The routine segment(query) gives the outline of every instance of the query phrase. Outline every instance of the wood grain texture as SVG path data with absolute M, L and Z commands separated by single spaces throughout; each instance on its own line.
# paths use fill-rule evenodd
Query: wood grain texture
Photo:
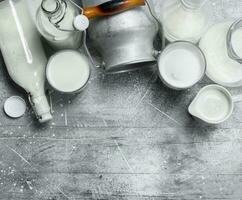
M 226 123 L 216 126 L 210 126 L 196 122 L 186 111 L 189 104 L 200 89 L 211 82 L 206 78 L 190 90 L 179 92 L 168 89 L 159 81 L 155 68 L 118 75 L 105 75 L 101 69 L 93 69 L 89 85 L 81 94 L 66 96 L 53 92 L 51 96 L 54 112 L 54 120 L 48 124 L 44 125 L 38 124 L 29 105 L 26 115 L 20 119 L 14 120 L 7 118 L 4 113 L 0 111 L 0 200 L 83 200 L 87 199 L 102 200 L 174 200 L 185 199 L 189 200 L 206 199 L 226 199 L 237 200 L 242 199 L 242 136 L 242 103 L 237 103 L 233 115 Z M 4 102 L 10 95 L 19 95 L 25 98 L 21 90 L 12 83 L 7 74 L 1 58 L 0 61 L 0 107 L 3 107 Z M 242 88 L 230 89 L 232 95 L 241 94 Z M 224 5 L 231 4 L 232 1 L 223 1 Z M 224 10 L 216 13 L 219 17 Z M 160 5 L 159 1 L 155 1 L 156 5 Z

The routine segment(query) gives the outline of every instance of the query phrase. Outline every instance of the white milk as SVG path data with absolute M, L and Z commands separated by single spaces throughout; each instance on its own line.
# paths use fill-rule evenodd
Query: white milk
M 27 0 L 28 5 L 32 19 L 35 21 L 36 19 L 36 14 L 39 7 L 41 3 L 41 0 Z
M 49 19 L 40 7 L 37 12 L 36 19 L 37 27 L 42 36 L 56 49 L 78 49 L 81 45 L 82 33 L 79 31 L 75 31 L 73 25 L 75 17 L 79 14 L 79 10 L 72 4 L 68 1 L 67 2 L 67 8 L 65 12 L 64 13 L 63 7 L 60 7 L 58 14 L 53 15 L 53 22 L 56 22 L 60 20 L 60 21 L 59 25 L 61 29 L 68 30 L 73 30 L 71 31 L 63 31 L 58 29 L 51 23 L 50 23 Z M 50 10 L 54 10 L 56 6 L 56 0 L 47 0 L 45 6 L 47 10 L 47 8 Z
M 46 98 L 44 89 L 45 75 L 45 69 L 47 61 L 44 51 L 41 44 L 39 36 L 32 21 L 28 10 L 26 4 L 26 0 L 6 0 L 0 3 L 0 46 L 7 69 L 12 79 L 29 93 L 31 100 L 34 104 L 33 107 L 41 122 L 43 122 L 51 119 L 50 109 Z
M 164 9 L 162 19 L 162 23 L 164 27 L 165 35 L 168 40 L 173 42 L 174 41 L 183 40 L 192 42 L 197 43 L 201 37 L 203 33 L 207 30 L 208 26 L 208 19 L 207 15 L 202 9 L 194 7 L 195 8 L 188 8 L 182 3 L 178 0 L 178 3 L 167 7 Z
M 54 55 L 50 60 L 47 67 L 47 78 L 51 86 L 57 90 L 61 92 L 71 93 L 73 92 L 77 92 L 81 89 L 87 84 L 90 74 L 90 66 L 88 60 L 84 55 L 79 53 L 79 52 L 69 50 L 65 51 L 62 51 Z
M 190 87 L 198 82 L 203 76 L 205 72 L 206 64 L 204 57 L 201 51 L 194 45 L 189 43 L 183 42 L 178 42 L 170 45 L 164 50 L 160 56 L 158 63 L 160 75 L 163 81 L 169 86 L 179 89 L 185 89 Z
M 192 103 L 189 108 L 189 112 L 193 115 L 209 123 L 218 123 L 222 122 L 228 118 L 231 114 L 233 109 L 233 103 L 230 94 L 226 91 L 220 87 L 215 85 L 211 85 L 204 88 L 199 93 Z
M 229 28 L 232 23 L 230 22 L 223 23 L 217 24 L 210 28 L 206 34 L 202 38 L 199 45 L 203 51 L 205 55 L 207 62 L 207 70 L 206 74 L 210 79 L 219 84 L 230 87 L 241 86 L 242 84 L 242 65 L 237 62 L 233 60 L 228 56 L 226 40 L 227 34 Z M 237 42 L 233 44 L 238 45 L 242 45 L 242 31 L 240 34 L 236 34 L 235 37 Z M 235 45 L 235 49 L 239 50 L 242 55 L 241 47 L 236 47 Z

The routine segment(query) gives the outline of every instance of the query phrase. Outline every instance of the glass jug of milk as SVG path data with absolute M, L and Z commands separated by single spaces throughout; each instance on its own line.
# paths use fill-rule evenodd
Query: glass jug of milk
M 207 67 L 206 74 L 212 81 L 218 84 L 228 87 L 238 87 L 242 86 L 242 66 L 240 62 L 238 62 L 237 56 L 242 56 L 242 50 L 241 46 L 242 40 L 242 30 L 236 22 L 234 23 L 230 20 L 219 23 L 212 25 L 202 37 L 199 43 L 199 45 L 203 52 L 206 58 L 207 63 Z M 235 55 L 231 54 L 231 49 L 235 54 Z
M 8 72 L 12 79 L 28 93 L 31 104 L 40 122 L 46 122 L 52 118 L 50 108 L 46 97 L 44 88 L 45 78 L 45 69 L 47 61 L 39 36 L 34 24 L 31 19 L 27 5 L 25 0 L 5 0 L 0 2 L 0 47 Z
M 207 29 L 209 25 L 210 12 L 206 12 L 205 13 L 205 8 L 209 8 L 209 4 L 206 3 L 210 1 L 202 0 L 166 0 L 163 4 L 161 15 L 161 20 L 163 25 L 166 38 L 171 42 L 181 40 L 188 41 L 196 43 L 198 42 L 202 35 Z M 206 9 L 207 11 L 210 9 Z
M 42 36 L 51 44 L 51 46 L 58 50 L 63 49 L 77 49 L 83 44 L 81 43 L 82 37 L 82 32 L 75 30 L 73 23 L 76 16 L 79 15 L 80 11 L 73 1 L 66 0 L 68 1 L 60 0 L 42 0 L 41 5 L 37 11 L 36 20 L 37 27 Z

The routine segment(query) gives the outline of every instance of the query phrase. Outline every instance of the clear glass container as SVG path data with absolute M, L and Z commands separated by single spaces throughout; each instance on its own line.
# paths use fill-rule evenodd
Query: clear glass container
M 186 41 L 197 43 L 201 37 L 204 32 L 206 31 L 210 24 L 211 14 L 211 9 L 209 5 L 209 1 L 203 0 L 167 0 L 163 2 L 161 14 L 161 20 L 164 27 L 165 36 L 168 40 L 172 42 L 181 40 Z
M 44 88 L 45 80 L 45 70 L 47 61 L 40 39 L 40 37 L 32 20 L 25 0 L 4 0 L 0 2 L 0 46 L 3 57 L 9 74 L 13 81 L 24 89 L 28 93 L 31 104 L 40 122 L 44 122 L 49 120 L 52 118 L 50 108 L 46 97 Z
M 238 87 L 242 86 L 242 66 L 239 61 L 241 60 L 239 56 L 242 52 L 241 44 L 242 42 L 242 30 L 237 29 L 239 24 L 235 23 L 231 20 L 227 20 L 219 23 L 217 23 L 210 27 L 206 33 L 202 37 L 200 41 L 199 45 L 202 50 L 203 51 L 207 61 L 207 69 L 206 73 L 209 78 L 214 82 L 221 85 L 228 87 Z
M 242 40 L 242 18 L 241 18 L 237 20 L 231 25 L 227 34 L 227 44 L 228 54 L 230 58 L 236 61 L 241 64 L 242 64 L 242 44 L 241 46 Z
M 43 0 L 37 12 L 36 21 L 37 27 L 42 36 L 56 49 L 60 50 L 61 49 L 78 49 L 82 44 L 81 39 L 82 41 L 82 32 L 75 30 L 73 23 L 75 18 L 81 11 L 70 1 L 58 0 Z

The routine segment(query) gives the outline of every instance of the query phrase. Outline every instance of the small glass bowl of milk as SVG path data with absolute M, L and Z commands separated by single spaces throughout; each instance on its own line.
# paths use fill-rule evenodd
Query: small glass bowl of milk
M 180 41 L 169 44 L 158 57 L 158 67 L 159 75 L 164 84 L 169 87 L 173 89 L 180 90 L 187 89 L 191 87 L 200 81 L 204 76 L 206 69 L 206 60 L 202 51 L 197 46 L 192 43 L 183 41 Z
M 225 121 L 232 115 L 234 107 L 234 102 L 232 97 L 229 91 L 223 87 L 218 85 L 208 85 L 201 89 L 200 91 L 190 105 L 188 109 L 189 113 L 195 117 L 209 124 L 219 124 Z

